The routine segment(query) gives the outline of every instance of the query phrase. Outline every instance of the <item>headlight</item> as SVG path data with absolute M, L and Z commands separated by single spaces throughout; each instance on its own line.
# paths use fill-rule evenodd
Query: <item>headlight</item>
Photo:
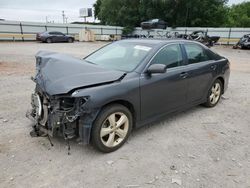
M 72 109 L 75 105 L 75 98 L 62 98 L 60 101 L 60 109 L 63 110 L 68 110 Z
M 66 111 L 73 109 L 74 107 L 78 108 L 84 105 L 87 101 L 89 97 L 81 97 L 77 98 L 71 97 L 64 97 L 60 99 L 60 109 L 63 110 L 68 110 Z

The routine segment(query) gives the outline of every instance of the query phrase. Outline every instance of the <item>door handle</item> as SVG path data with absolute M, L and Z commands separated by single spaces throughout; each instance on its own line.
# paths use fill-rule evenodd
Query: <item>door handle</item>
M 182 72 L 180 75 L 180 77 L 185 79 L 186 78 L 187 78 L 189 74 L 186 72 Z

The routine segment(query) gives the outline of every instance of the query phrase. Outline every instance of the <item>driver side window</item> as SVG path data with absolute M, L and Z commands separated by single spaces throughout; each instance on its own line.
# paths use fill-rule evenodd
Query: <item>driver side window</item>
M 179 44 L 173 44 L 165 47 L 157 53 L 157 54 L 153 59 L 151 63 L 152 64 L 163 64 L 167 66 L 167 68 L 171 68 L 180 66 L 182 64 L 183 60 L 182 56 L 182 52 Z

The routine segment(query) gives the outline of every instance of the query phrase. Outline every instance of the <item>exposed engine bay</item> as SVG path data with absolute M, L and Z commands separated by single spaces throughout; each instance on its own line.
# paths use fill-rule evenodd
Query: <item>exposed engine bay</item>
M 54 97 L 49 97 L 37 88 L 35 93 L 31 95 L 31 104 L 32 108 L 27 114 L 27 116 L 35 121 L 34 131 L 37 136 L 41 136 L 41 134 L 46 134 L 52 137 L 57 135 L 62 136 L 66 139 L 70 139 L 72 138 L 79 137 L 79 117 L 83 115 L 84 111 L 82 107 L 88 99 L 87 97 L 83 98 L 61 97 L 60 98 Z

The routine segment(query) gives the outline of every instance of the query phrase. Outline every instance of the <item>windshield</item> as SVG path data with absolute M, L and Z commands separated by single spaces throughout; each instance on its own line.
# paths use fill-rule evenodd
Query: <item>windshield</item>
M 152 48 L 144 45 L 139 45 L 134 43 L 128 42 L 127 43 L 123 42 L 118 42 L 106 46 L 95 52 L 86 58 L 84 59 L 87 61 L 94 64 L 99 65 L 105 68 L 113 69 L 122 71 L 129 72 L 135 69 L 141 62 Z
M 154 22 L 158 22 L 160 20 L 158 19 L 153 19 L 150 21 Z

